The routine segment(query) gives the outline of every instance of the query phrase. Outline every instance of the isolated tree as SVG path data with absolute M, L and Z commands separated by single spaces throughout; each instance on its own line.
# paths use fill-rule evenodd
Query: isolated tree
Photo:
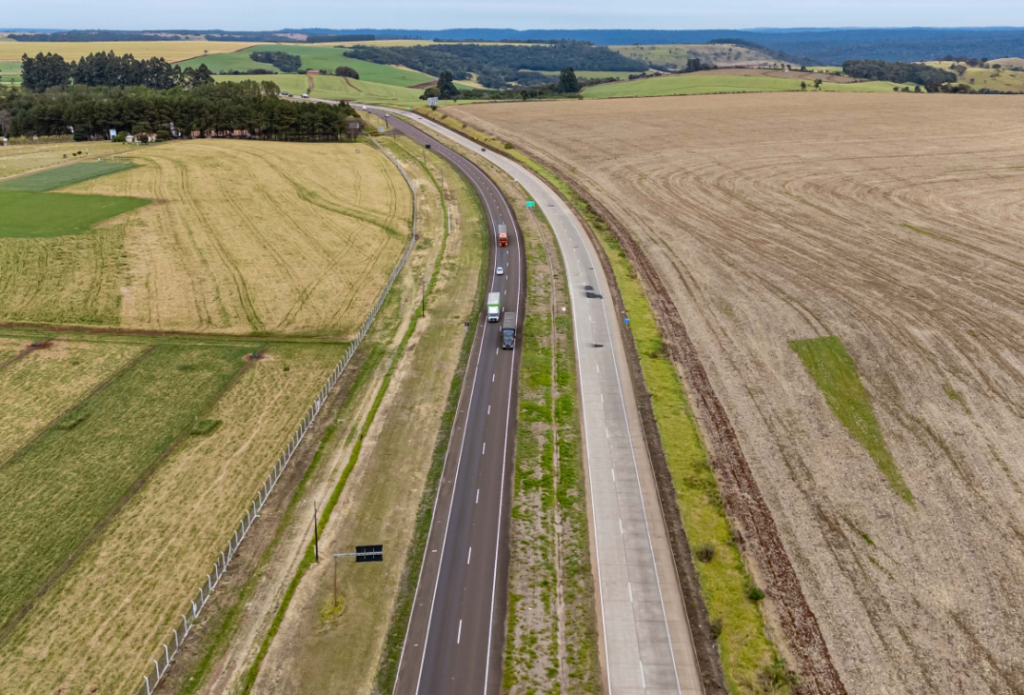
M 334 72 L 336 76 L 345 77 L 353 79 L 360 79 L 359 74 L 355 69 L 349 66 L 340 65 L 336 67 Z
M 557 89 L 558 93 L 578 93 L 580 90 L 579 82 L 572 67 L 562 69 Z
M 801 83 L 800 85 L 802 90 L 805 91 L 806 91 L 807 87 L 807 83 L 805 81 L 801 81 Z
M 814 84 L 815 88 L 820 91 L 823 81 L 821 78 L 816 78 Z
M 437 88 L 441 99 L 450 100 L 458 99 L 458 90 L 453 81 L 453 72 L 445 70 L 441 72 L 438 79 Z

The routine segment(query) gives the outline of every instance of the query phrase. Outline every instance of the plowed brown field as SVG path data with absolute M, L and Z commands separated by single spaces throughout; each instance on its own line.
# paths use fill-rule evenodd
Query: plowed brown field
M 505 139 L 583 186 L 637 242 L 664 296 L 651 296 L 669 341 L 692 343 L 769 511 L 848 693 L 1015 693 L 1024 691 L 1024 592 L 1024 282 L 1024 135 L 1018 98 L 885 94 L 760 94 L 591 102 L 479 105 L 450 110 L 458 118 Z M 839 337 L 856 364 L 890 450 L 915 502 L 909 504 L 896 493 L 865 450 L 840 423 L 788 341 L 828 335 Z M 694 398 L 704 429 L 722 426 Z M 705 432 L 714 455 L 717 437 Z

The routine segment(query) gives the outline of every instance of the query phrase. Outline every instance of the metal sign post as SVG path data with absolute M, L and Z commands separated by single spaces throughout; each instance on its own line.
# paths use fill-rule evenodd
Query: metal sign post
M 381 562 L 383 559 L 383 544 L 376 545 L 356 546 L 356 551 L 349 553 L 337 553 L 333 554 L 334 560 L 334 607 L 336 608 L 338 604 L 337 589 L 337 559 L 340 557 L 355 557 L 357 563 L 366 562 Z

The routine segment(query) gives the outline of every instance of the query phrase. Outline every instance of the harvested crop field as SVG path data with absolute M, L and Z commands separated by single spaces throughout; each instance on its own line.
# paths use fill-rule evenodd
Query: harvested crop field
M 344 346 L 271 344 L 258 362 L 240 360 L 240 350 L 227 350 L 238 376 L 230 388 L 193 421 L 187 412 L 176 423 L 186 431 L 147 482 L 65 574 L 58 579 L 8 635 L 0 641 L 0 660 L 6 665 L 0 674 L 0 692 L 36 693 L 87 692 L 94 687 L 105 693 L 133 693 L 159 644 L 170 635 L 239 520 L 293 432 L 304 409 L 309 405 L 344 352 Z M 99 494 L 96 487 L 79 492 L 80 498 Z M 185 378 L 180 371 L 172 370 L 172 377 Z
M 0 322 L 117 326 L 130 329 L 240 334 L 267 333 L 350 337 L 361 323 L 401 253 L 410 233 L 411 201 L 407 187 L 392 164 L 371 145 L 278 143 L 225 140 L 195 140 L 137 149 L 130 156 L 136 167 L 61 189 L 61 201 L 70 193 L 153 200 L 152 204 L 110 219 L 83 234 L 37 239 L 0 239 Z
M 798 609 L 784 566 L 790 564 L 824 641 L 843 686 L 814 674 L 804 682 L 809 692 L 890 693 L 1008 693 L 1023 687 L 1024 600 L 1017 589 L 1024 572 L 1024 341 L 1024 285 L 1024 205 L 1022 201 L 1024 141 L 1015 98 L 887 94 L 759 94 L 621 101 L 478 105 L 446 110 L 460 120 L 507 140 L 577 183 L 636 244 L 631 247 L 672 356 L 684 377 L 728 507 L 757 581 L 768 593 L 767 610 L 777 634 L 817 630 Z M 756 484 L 770 519 L 737 494 L 746 479 Z M 972 123 L 950 137 L 950 123 Z

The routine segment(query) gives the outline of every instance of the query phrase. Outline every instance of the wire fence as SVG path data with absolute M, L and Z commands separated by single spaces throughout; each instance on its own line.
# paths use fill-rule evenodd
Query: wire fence
M 236 553 L 305 436 L 370 328 L 383 305 L 397 277 L 403 268 L 417 239 L 418 225 L 416 190 L 411 180 L 396 158 L 375 141 L 371 140 L 395 165 L 403 175 L 413 195 L 413 228 L 411 237 L 380 295 L 356 336 L 316 397 L 262 486 L 258 491 L 224 550 L 213 564 L 212 571 L 182 615 L 182 621 L 174 630 L 171 639 L 164 643 L 152 659 L 153 667 L 143 676 L 144 684 L 136 691 L 137 695 L 151 695 L 170 667 L 179 649 L 189 634 Z

